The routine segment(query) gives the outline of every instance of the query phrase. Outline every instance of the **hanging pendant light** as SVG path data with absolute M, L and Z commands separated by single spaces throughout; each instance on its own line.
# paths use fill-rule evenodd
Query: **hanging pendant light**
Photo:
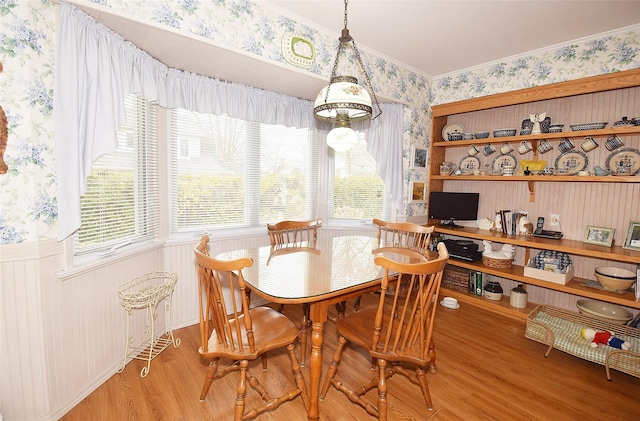
M 332 122 L 337 121 L 340 113 L 346 114 L 351 121 L 357 121 L 370 118 L 372 113 L 372 105 L 371 98 L 367 91 L 357 83 L 357 78 L 349 76 L 337 76 L 331 78 L 330 84 L 324 87 L 318 95 L 314 105 L 314 111 L 316 119 Z
M 334 125 L 334 128 L 327 134 L 327 145 L 337 151 L 346 151 L 353 147 L 357 143 L 358 139 L 357 133 L 350 127 L 350 119 L 347 112 L 343 111 L 340 111 Z
M 357 135 L 350 127 L 350 123 L 370 118 L 373 110 L 371 96 L 364 87 L 357 83 L 357 78 L 350 76 L 336 76 L 338 64 L 342 51 L 346 49 L 346 43 L 352 43 L 356 58 L 364 77 L 365 86 L 370 90 L 379 113 L 373 118 L 377 118 L 382 112 L 371 84 L 370 79 L 365 69 L 354 39 L 350 35 L 347 26 L 347 12 L 348 0 L 345 0 L 344 25 L 331 75 L 329 84 L 320 91 L 314 103 L 314 115 L 316 119 L 334 123 L 334 128 L 328 135 L 327 144 L 337 150 L 347 150 L 354 145 L 357 140 Z

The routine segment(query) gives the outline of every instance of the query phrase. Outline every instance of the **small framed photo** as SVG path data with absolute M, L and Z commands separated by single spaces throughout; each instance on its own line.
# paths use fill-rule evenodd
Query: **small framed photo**
M 640 251 L 640 221 L 631 221 L 629 225 L 627 233 L 625 242 L 623 248 L 627 249 L 636 250 Z
M 411 202 L 426 202 L 426 181 L 419 180 L 411 181 Z
M 585 243 L 609 247 L 611 247 L 614 238 L 615 230 L 614 228 L 601 227 L 593 226 L 587 226 L 585 229 L 583 241 Z
M 426 170 L 427 166 L 427 150 L 419 148 L 415 146 L 412 146 L 411 161 L 411 168 L 416 169 L 422 169 Z

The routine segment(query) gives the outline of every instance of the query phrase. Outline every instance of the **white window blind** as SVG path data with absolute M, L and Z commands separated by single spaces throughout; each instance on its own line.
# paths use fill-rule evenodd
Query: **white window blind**
M 334 176 L 332 186 L 333 193 L 330 208 L 330 218 L 346 220 L 370 220 L 374 218 L 389 219 L 391 211 L 391 203 L 385 195 L 384 182 L 376 171 L 376 163 L 367 150 L 367 145 L 362 132 L 358 132 L 358 144 L 346 151 L 334 151 Z
M 257 226 L 284 219 L 305 219 L 315 217 L 318 179 L 318 137 L 315 130 L 291 128 L 280 125 L 254 123 L 239 119 L 178 109 L 170 111 L 170 146 L 171 233 L 177 233 L 204 230 L 211 228 L 224 228 Z
M 159 223 L 158 201 L 159 183 L 155 107 L 141 97 L 130 95 L 125 100 L 126 121 L 117 132 L 118 146 L 114 152 L 102 156 L 94 163 L 91 174 L 87 180 L 87 191 L 81 198 L 81 226 L 74 237 L 74 255 L 80 254 L 156 237 Z

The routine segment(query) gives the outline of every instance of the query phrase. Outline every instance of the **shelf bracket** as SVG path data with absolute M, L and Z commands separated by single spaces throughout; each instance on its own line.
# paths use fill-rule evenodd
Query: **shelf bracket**
M 529 192 L 530 193 L 529 198 L 529 202 L 535 202 L 535 182 L 533 181 L 527 181 Z

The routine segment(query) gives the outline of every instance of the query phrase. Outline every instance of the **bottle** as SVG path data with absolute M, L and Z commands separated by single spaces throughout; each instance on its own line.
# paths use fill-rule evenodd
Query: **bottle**
M 501 300 L 503 295 L 503 290 L 499 282 L 495 281 L 489 281 L 483 288 L 485 297 L 490 300 Z
M 530 172 L 528 165 L 524 171 L 524 175 L 526 176 L 530 175 L 531 171 Z
M 517 308 L 526 308 L 527 304 L 527 296 L 528 294 L 521 283 L 519 285 L 511 290 L 510 297 L 510 306 Z

